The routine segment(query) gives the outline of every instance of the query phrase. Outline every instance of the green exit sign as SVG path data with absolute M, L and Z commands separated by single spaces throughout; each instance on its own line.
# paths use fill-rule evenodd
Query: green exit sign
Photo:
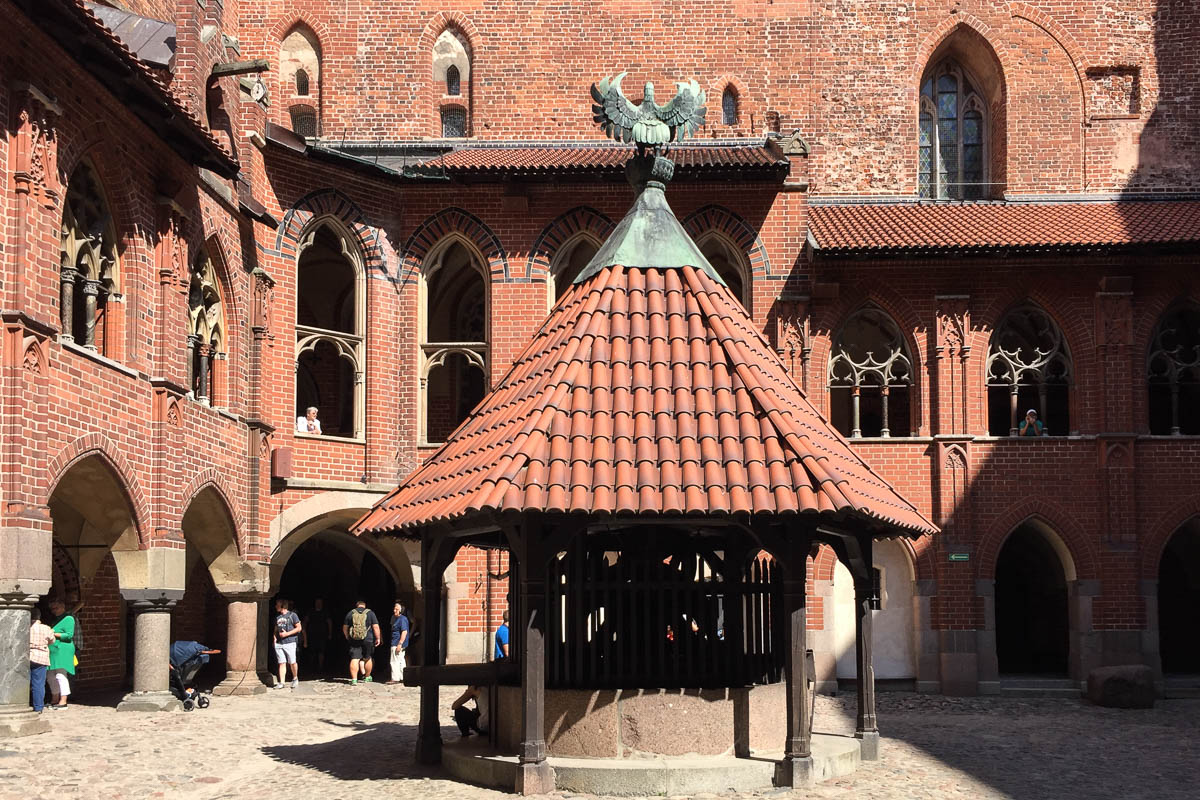
M 969 553 L 949 553 L 949 561 L 954 562 L 965 562 L 969 561 Z

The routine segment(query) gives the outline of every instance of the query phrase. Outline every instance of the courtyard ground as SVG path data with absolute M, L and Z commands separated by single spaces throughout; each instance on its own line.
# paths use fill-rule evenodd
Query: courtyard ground
M 290 800 L 392 797 L 420 800 L 473 800 L 511 795 L 453 782 L 413 763 L 419 690 L 395 686 L 310 682 L 295 692 L 287 689 L 245 698 L 216 698 L 210 708 L 189 713 L 116 713 L 110 705 L 76 705 L 64 711 L 49 711 L 53 732 L 21 740 L 0 740 L 0 800 L 47 798 L 286 798 Z M 795 793 L 768 789 L 761 796 L 832 798 L 1186 798 L 1200 798 L 1200 700 L 1161 701 L 1153 711 L 1123 711 L 1095 708 L 1081 701 L 1049 699 L 952 698 L 881 692 L 878 713 L 885 740 L 882 761 L 865 765 L 852 776 Z M 817 730 L 836 733 L 852 730 L 853 696 L 818 697 Z M 443 690 L 444 720 L 456 690 Z M 442 730 L 448 740 L 458 735 L 449 725 Z

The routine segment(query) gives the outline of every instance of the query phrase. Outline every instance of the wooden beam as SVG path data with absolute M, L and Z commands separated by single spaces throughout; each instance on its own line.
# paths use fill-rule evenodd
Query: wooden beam
M 781 558 L 785 571 L 783 586 L 784 623 L 786 634 L 785 693 L 785 755 L 780 767 L 778 782 L 781 786 L 800 787 L 808 785 L 813 779 L 813 764 L 811 750 L 812 721 L 811 714 L 812 703 L 806 633 L 806 603 L 805 586 L 810 539 L 805 531 L 789 531 L 786 549 Z
M 516 684 L 520 675 L 518 661 L 513 659 L 494 662 L 459 664 L 437 664 L 407 667 L 404 671 L 404 685 L 412 687 L 449 685 L 458 686 L 509 684 Z
M 544 794 L 555 790 L 553 772 L 548 763 L 545 736 L 545 638 L 548 626 L 546 620 L 546 585 L 547 564 L 543 546 L 540 520 L 527 517 L 520 536 L 524 546 L 519 556 L 519 622 L 522 634 L 519 642 L 522 701 L 521 737 L 518 752 L 518 765 L 515 791 L 521 795 Z

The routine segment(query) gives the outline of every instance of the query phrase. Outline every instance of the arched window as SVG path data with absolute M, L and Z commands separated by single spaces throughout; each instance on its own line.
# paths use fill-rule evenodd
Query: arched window
M 290 31 L 280 44 L 279 73 L 283 82 L 288 80 L 287 76 L 293 76 L 295 97 L 315 97 L 317 106 L 296 106 L 288 109 L 293 131 L 302 136 L 311 137 L 318 135 L 320 115 L 320 85 L 323 78 L 321 45 L 315 33 L 305 25 L 298 25 Z M 281 88 L 281 95 L 286 94 L 286 85 Z
M 738 124 L 739 114 L 739 105 L 737 91 L 732 85 L 727 85 L 722 94 L 722 125 L 733 126 Z
M 432 54 L 432 65 L 435 91 L 444 91 L 446 96 L 463 97 L 462 104 L 442 105 L 439 109 L 442 136 L 446 138 L 460 138 L 468 135 L 472 110 L 471 103 L 472 56 L 466 38 L 457 30 L 449 28 L 441 33 L 435 41 Z
M 97 175 L 89 163 L 83 162 L 75 170 L 70 179 L 64 204 L 60 238 L 61 325 L 64 337 L 78 344 L 109 356 L 114 355 L 115 343 L 110 341 L 108 328 L 110 302 L 116 298 L 117 254 L 117 240 L 112 218 Z
M 600 242 L 585 234 L 578 234 L 560 247 L 551 266 L 554 290 L 550 305 L 553 306 L 555 302 L 568 292 L 575 280 L 599 250 Z
M 702 253 L 724 281 L 734 296 L 749 311 L 751 307 L 751 286 L 744 256 L 725 236 L 715 232 L 699 236 L 697 243 Z
M 970 200 L 987 196 L 987 155 L 986 151 L 987 107 L 973 80 L 955 60 L 945 59 L 924 74 L 920 90 L 918 191 L 923 198 Z
M 481 400 L 486 392 L 489 340 L 487 273 L 484 263 L 474 250 L 456 238 L 450 238 L 427 259 L 424 271 L 422 333 L 423 442 L 429 444 L 443 442 Z
M 315 110 L 307 106 L 294 106 L 290 112 L 292 130 L 298 135 L 307 138 L 317 137 L 317 116 Z
M 1063 333 L 1046 312 L 1034 305 L 1026 304 L 1010 310 L 1002 319 L 992 335 L 986 365 L 989 418 L 989 433 L 996 436 L 1017 435 L 1026 409 L 1037 410 L 1047 435 L 1067 435 L 1070 431 L 1069 393 L 1072 380 L 1072 362 Z
M 852 438 L 880 436 L 911 436 L 911 390 L 913 379 L 912 362 L 903 336 L 891 317 L 878 308 L 868 307 L 855 312 L 846 322 L 834 340 L 828 368 L 832 423 L 842 434 Z
M 297 416 L 302 417 L 308 407 L 317 407 L 322 435 L 359 438 L 362 432 L 365 290 L 360 256 L 348 233 L 338 224 L 328 219 L 315 225 L 301 240 L 297 274 L 297 390 L 296 402 Z
M 1150 433 L 1158 435 L 1200 435 L 1200 306 L 1190 303 L 1178 307 L 1167 313 L 1156 326 L 1152 339 L 1147 364 Z
M 216 384 L 215 371 L 216 362 L 225 358 L 225 328 L 219 281 L 213 261 L 205 253 L 192 267 L 188 299 L 189 313 L 187 342 L 191 375 L 190 387 L 196 400 L 206 405 L 214 401 Z

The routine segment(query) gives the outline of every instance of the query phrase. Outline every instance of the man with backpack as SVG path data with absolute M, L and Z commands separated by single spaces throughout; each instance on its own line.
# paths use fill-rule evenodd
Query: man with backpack
M 349 657 L 350 685 L 357 684 L 360 670 L 365 674 L 364 682 L 372 682 L 371 674 L 373 667 L 373 650 L 381 638 L 378 620 L 374 612 L 366 607 L 366 600 L 360 598 L 353 609 L 346 615 L 343 626 L 343 633 L 349 644 Z

